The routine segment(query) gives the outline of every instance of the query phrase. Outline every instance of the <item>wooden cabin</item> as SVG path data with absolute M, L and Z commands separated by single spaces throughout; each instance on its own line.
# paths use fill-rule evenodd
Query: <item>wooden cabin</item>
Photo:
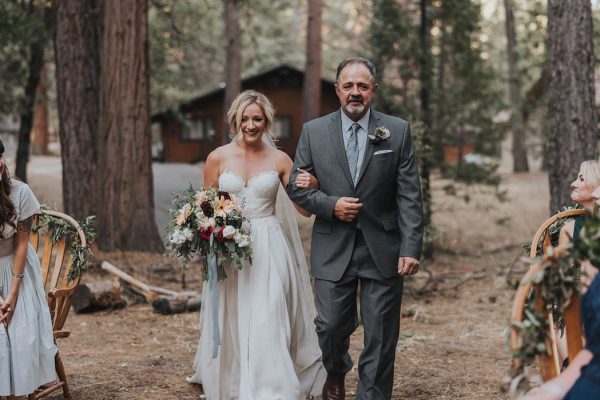
M 197 162 L 205 159 L 211 151 L 221 144 L 224 126 L 223 118 L 224 88 L 218 88 L 179 105 L 177 111 L 167 110 L 152 115 L 153 130 L 159 132 L 163 147 L 162 158 L 165 162 Z M 304 75 L 303 71 L 288 65 L 281 65 L 242 80 L 242 90 L 253 89 L 266 95 L 274 105 L 276 114 L 272 133 L 278 138 L 277 145 L 293 159 L 303 123 L 302 91 Z M 341 107 L 336 94 L 333 80 L 321 79 L 322 89 L 320 111 L 323 116 Z

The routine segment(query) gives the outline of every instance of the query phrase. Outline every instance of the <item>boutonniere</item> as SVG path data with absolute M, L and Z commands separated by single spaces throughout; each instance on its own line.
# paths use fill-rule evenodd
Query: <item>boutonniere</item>
M 387 140 L 391 135 L 390 131 L 386 128 L 383 126 L 381 126 L 376 128 L 373 135 L 368 135 L 369 138 L 372 144 L 376 145 L 383 141 Z

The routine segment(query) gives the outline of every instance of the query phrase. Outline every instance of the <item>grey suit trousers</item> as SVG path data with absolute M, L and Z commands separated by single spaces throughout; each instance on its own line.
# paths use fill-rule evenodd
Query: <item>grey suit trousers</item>
M 401 302 L 403 286 L 403 278 L 399 276 L 392 278 L 383 278 L 370 254 L 362 234 L 357 233 L 350 262 L 340 281 L 332 281 L 320 279 L 315 279 L 318 315 L 315 322 L 325 367 L 329 374 L 340 376 L 346 374 L 353 366 L 349 352 L 350 336 L 358 326 L 358 320 L 356 298 L 360 282 L 360 313 L 364 326 L 364 348 L 359 360 L 359 383 L 356 396 L 356 400 L 391 400 L 393 383 L 395 350 L 399 335 Z

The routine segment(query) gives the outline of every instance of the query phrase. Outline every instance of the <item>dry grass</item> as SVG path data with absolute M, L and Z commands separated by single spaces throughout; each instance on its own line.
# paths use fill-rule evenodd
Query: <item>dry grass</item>
M 472 201 L 468 204 L 442 193 L 443 181 L 434 180 L 435 224 L 440 230 L 437 258 L 428 266 L 437 282 L 437 290 L 415 299 L 405 290 L 400 340 L 397 351 L 393 399 L 508 399 L 501 387 L 510 365 L 510 358 L 503 348 L 513 291 L 504 283 L 508 267 L 520 252 L 519 244 L 527 241 L 547 214 L 548 195 L 546 175 L 506 175 L 503 187 L 508 191 L 509 201 L 500 205 L 492 195 L 471 191 Z M 192 372 L 191 367 L 198 338 L 198 313 L 158 316 L 148 304 L 130 305 L 122 310 L 83 315 L 71 315 L 66 327 L 72 330 L 72 337 L 59 342 L 75 399 L 198 399 L 201 393 L 200 387 L 185 383 L 184 377 Z M 99 255 L 141 278 L 165 287 L 181 288 L 181 273 L 174 262 L 157 255 L 133 253 Z M 362 327 L 352 337 L 351 350 L 355 363 L 362 348 Z M 200 280 L 197 270 L 186 273 L 187 288 L 199 288 Z M 347 384 L 351 399 L 355 390 L 357 375 L 356 368 L 348 375 Z M 406 284 L 416 290 L 424 284 L 425 274 Z M 302 236 L 307 239 L 311 221 L 306 219 L 301 222 Z M 150 272 L 160 265 L 170 265 L 170 273 Z M 85 279 L 95 279 L 99 277 L 92 273 Z

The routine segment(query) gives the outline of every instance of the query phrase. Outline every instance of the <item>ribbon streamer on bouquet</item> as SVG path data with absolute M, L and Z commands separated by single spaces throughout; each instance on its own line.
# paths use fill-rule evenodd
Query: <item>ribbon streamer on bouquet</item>
M 211 232 L 210 241 L 210 250 L 207 257 L 208 271 L 208 278 L 210 297 L 212 319 L 213 321 L 213 339 L 214 345 L 212 359 L 216 358 L 218 354 L 218 350 L 221 343 L 218 312 L 217 280 L 217 260 L 216 255 L 213 249 L 214 236 Z

